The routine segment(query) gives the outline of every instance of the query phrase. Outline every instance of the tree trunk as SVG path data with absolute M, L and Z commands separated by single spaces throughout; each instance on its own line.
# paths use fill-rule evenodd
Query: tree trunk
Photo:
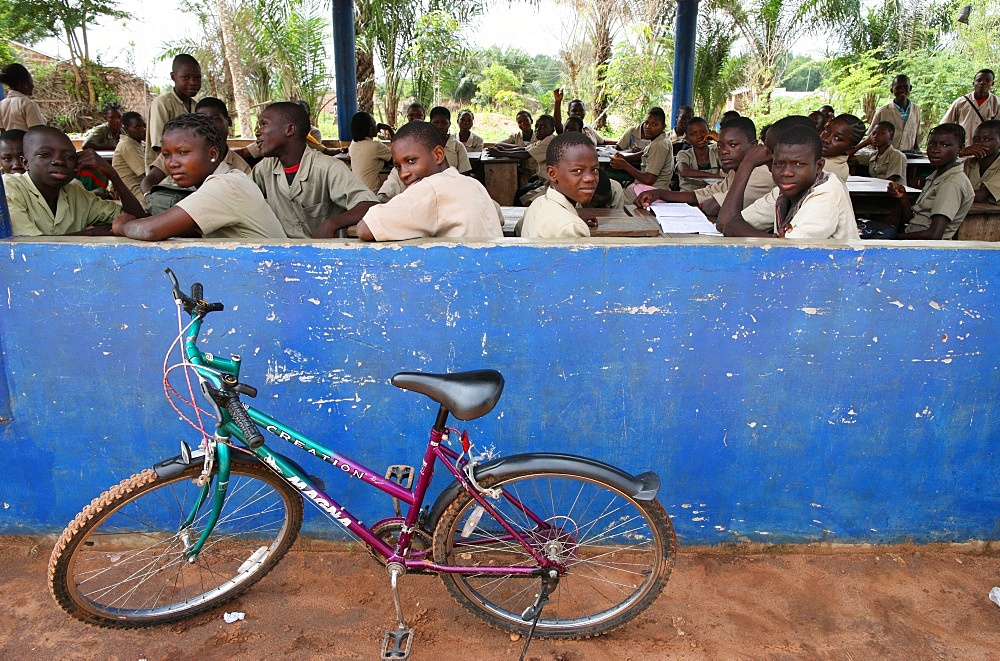
M 232 13 L 225 0 L 216 0 L 216 6 L 223 35 L 223 46 L 233 87 L 240 128 L 240 136 L 245 138 L 254 134 L 250 113 L 250 105 L 247 87 L 247 79 L 236 46 L 234 23 Z
M 607 94 L 605 81 L 607 74 L 607 67 L 611 60 L 612 48 L 610 26 L 603 22 L 595 26 L 594 51 L 595 76 L 594 83 L 594 91 L 592 107 L 593 127 L 598 130 L 604 127 L 607 121 L 606 114 L 609 99 Z
M 358 88 L 358 101 L 359 111 L 367 112 L 374 115 L 374 97 L 376 90 L 374 59 L 374 54 L 360 50 L 356 50 L 356 64 Z

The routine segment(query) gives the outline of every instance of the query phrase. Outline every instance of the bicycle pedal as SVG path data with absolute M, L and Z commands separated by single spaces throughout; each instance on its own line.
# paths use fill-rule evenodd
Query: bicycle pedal
M 414 629 L 397 628 L 386 632 L 382 648 L 382 654 L 381 659 L 384 661 L 395 661 L 408 659 L 412 645 Z
M 411 488 L 415 471 L 414 467 L 406 465 L 392 465 L 387 468 L 385 475 L 385 479 L 394 482 L 407 489 Z M 401 505 L 397 498 L 393 497 L 392 500 L 395 513 L 397 517 L 401 516 Z

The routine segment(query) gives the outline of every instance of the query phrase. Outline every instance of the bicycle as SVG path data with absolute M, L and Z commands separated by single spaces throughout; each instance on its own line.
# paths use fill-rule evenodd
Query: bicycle
M 438 374 L 400 372 L 391 378 L 392 385 L 428 396 L 440 405 L 418 471 L 411 466 L 391 465 L 384 476 L 308 437 L 241 400 L 241 395 L 256 397 L 256 389 L 239 381 L 241 357 L 221 357 L 198 349 L 198 335 L 206 315 L 225 309 L 221 303 L 206 303 L 200 283 L 186 296 L 168 268 L 180 329 L 164 360 L 165 393 L 194 408 L 196 420 L 186 419 L 202 431 L 202 439 L 196 451 L 182 441 L 180 453 L 126 479 L 94 499 L 65 529 L 52 552 L 48 574 L 50 591 L 61 608 L 80 621 L 107 627 L 130 628 L 168 624 L 216 607 L 238 596 L 266 575 L 292 546 L 302 523 L 304 499 L 361 541 L 388 570 L 397 623 L 383 638 L 382 659 L 407 659 L 414 631 L 406 627 L 397 585 L 406 572 L 439 573 L 451 595 L 471 613 L 502 630 L 526 635 L 525 652 L 533 637 L 578 638 L 603 634 L 628 622 L 653 603 L 669 578 L 678 544 L 669 518 L 656 496 L 660 479 L 651 471 L 634 476 L 607 464 L 569 454 L 535 453 L 498 458 L 477 450 L 467 432 L 448 427 L 449 416 L 465 421 L 487 415 L 498 402 L 505 384 L 501 373 L 491 370 Z M 293 460 L 268 447 L 260 428 L 393 497 L 393 514 L 367 527 L 324 491 L 324 485 Z M 429 507 L 423 503 L 438 461 L 455 477 Z M 169 377 L 179 367 L 187 377 L 188 401 L 174 388 Z M 198 408 L 190 375 L 193 371 L 210 409 Z M 205 432 L 202 414 L 218 423 L 212 434 Z M 170 354 L 179 344 L 182 359 L 168 367 Z M 182 310 L 191 318 L 183 327 Z

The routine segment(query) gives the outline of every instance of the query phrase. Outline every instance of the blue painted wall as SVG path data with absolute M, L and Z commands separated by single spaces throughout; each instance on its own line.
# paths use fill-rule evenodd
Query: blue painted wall
M 0 274 L 5 290 L 0 329 L 13 421 L 0 425 L 0 533 L 56 532 L 102 489 L 174 452 L 179 440 L 193 438 L 166 403 L 160 386 L 162 357 L 177 327 L 163 268 L 170 265 L 184 282 L 204 281 L 209 299 L 225 301 L 228 310 L 210 317 L 203 334 L 206 349 L 244 355 L 244 380 L 261 388 L 258 405 L 375 468 L 418 457 L 435 411 L 428 399 L 390 387 L 387 379 L 398 370 L 444 371 L 496 366 L 508 381 L 496 411 L 467 425 L 474 437 L 508 453 L 546 449 L 588 454 L 635 471 L 654 468 L 664 480 L 660 495 L 684 543 L 837 541 L 858 542 L 961 540 L 996 537 L 1000 510 L 996 341 L 1000 252 L 990 248 L 871 246 L 853 248 L 652 243 L 529 246 L 513 241 L 492 246 L 312 244 L 258 247 L 188 243 L 145 245 L 99 241 L 80 243 L 1 241 Z M 364 521 L 389 501 L 305 457 Z M 331 534 L 333 528 L 314 515 L 307 524 L 314 534 Z

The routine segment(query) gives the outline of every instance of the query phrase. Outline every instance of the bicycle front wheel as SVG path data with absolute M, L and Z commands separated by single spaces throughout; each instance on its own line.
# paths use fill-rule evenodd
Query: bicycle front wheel
M 293 544 L 302 522 L 303 509 L 301 496 L 264 465 L 233 463 L 227 495 L 218 523 L 195 560 L 189 561 L 187 549 L 200 537 L 210 511 L 210 499 L 201 506 L 192 525 L 182 530 L 182 525 L 198 503 L 203 489 L 192 482 L 201 472 L 201 466 L 191 466 L 172 479 L 162 479 L 150 468 L 125 480 L 92 501 L 69 525 L 55 545 L 49 564 L 49 584 L 53 597 L 67 613 L 85 622 L 107 627 L 130 628 L 171 623 L 225 603 L 250 587 L 268 573 Z
M 567 568 L 539 619 L 535 635 L 544 638 L 576 638 L 600 635 L 625 624 L 654 602 L 669 578 L 676 551 L 676 538 L 668 516 L 658 501 L 636 501 L 608 483 L 568 471 L 535 471 L 518 473 L 481 481 L 481 485 L 503 489 L 499 499 L 489 501 L 532 547 Z M 477 572 L 477 568 L 538 566 L 535 558 L 464 490 L 444 511 L 434 532 L 434 554 L 436 563 L 470 568 L 466 574 L 441 573 L 443 580 L 453 597 L 478 617 L 496 627 L 511 632 L 526 632 L 531 625 L 521 615 L 534 602 L 542 583 L 539 577 Z

